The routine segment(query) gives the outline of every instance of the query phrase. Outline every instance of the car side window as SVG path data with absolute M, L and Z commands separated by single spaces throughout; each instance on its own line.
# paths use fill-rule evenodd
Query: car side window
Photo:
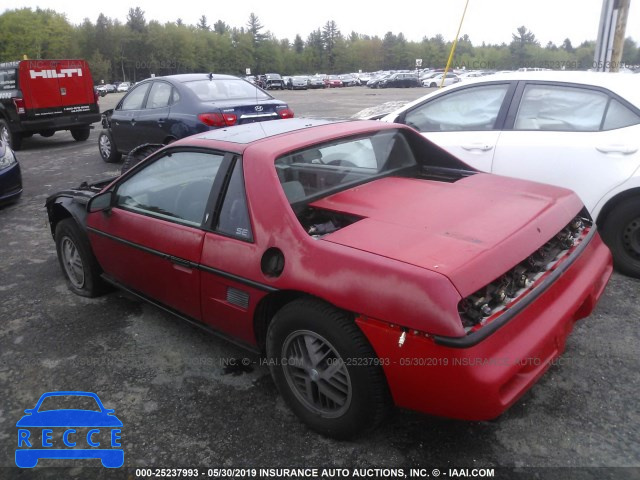
M 190 151 L 170 152 L 136 173 L 119 185 L 116 191 L 116 206 L 131 211 L 193 226 L 199 226 L 206 221 L 206 208 L 214 181 L 223 159 L 223 155 L 219 154 Z
M 609 98 L 607 94 L 594 90 L 584 88 L 553 85 L 536 85 L 532 84 L 525 87 L 514 125 L 515 130 L 575 131 L 599 131 Z
M 615 99 L 612 99 L 610 103 L 603 126 L 603 130 L 610 130 L 628 127 L 629 126 L 640 124 L 640 115 L 634 112 Z
M 468 88 L 449 93 L 419 106 L 408 112 L 405 117 L 404 123 L 422 132 L 453 131 L 466 131 L 489 130 L 493 129 L 506 94 L 509 88 L 509 84 L 497 84 Z
M 147 100 L 146 107 L 148 109 L 152 109 L 165 107 L 169 106 L 171 98 L 172 91 L 172 87 L 170 84 L 159 81 L 155 81 L 152 86 Z
M 246 197 L 241 160 L 238 160 L 234 167 L 222 206 L 217 226 L 215 230 L 221 233 L 248 241 L 252 241 L 253 239 Z
M 137 110 L 142 109 L 143 104 L 145 96 L 149 88 L 150 83 L 146 83 L 137 86 L 132 89 L 123 100 L 121 105 L 120 110 Z

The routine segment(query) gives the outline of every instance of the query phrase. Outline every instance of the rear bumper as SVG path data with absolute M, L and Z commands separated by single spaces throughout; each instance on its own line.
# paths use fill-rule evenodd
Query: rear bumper
M 47 118 L 32 120 L 23 120 L 12 125 L 12 130 L 16 132 L 36 132 L 44 130 L 66 130 L 71 128 L 86 127 L 101 120 L 101 113 L 95 113 L 94 112 Z
M 21 170 L 19 164 L 17 163 L 9 167 L 0 171 L 0 205 L 12 202 L 18 199 L 22 192 L 22 185 Z
M 457 348 L 436 343 L 433 338 L 419 332 L 407 332 L 403 346 L 398 345 L 402 330 L 387 323 L 360 317 L 357 322 L 376 352 L 384 369 L 392 396 L 397 406 L 436 415 L 467 420 L 487 420 L 499 416 L 522 396 L 560 356 L 575 322 L 591 313 L 602 293 L 612 272 L 611 254 L 596 234 L 573 264 L 548 288 L 516 316 L 485 339 L 467 348 Z

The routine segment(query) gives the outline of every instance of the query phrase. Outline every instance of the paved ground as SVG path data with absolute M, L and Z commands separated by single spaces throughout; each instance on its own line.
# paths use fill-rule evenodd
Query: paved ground
M 553 366 L 540 382 L 500 419 L 490 422 L 469 423 L 432 418 L 408 412 L 398 412 L 374 434 L 348 443 L 330 440 L 310 432 L 287 410 L 278 395 L 265 367 L 252 363 L 245 367 L 229 368 L 229 358 L 241 362 L 247 355 L 239 349 L 184 324 L 150 306 L 117 292 L 95 300 L 80 298 L 67 291 L 57 261 L 43 206 L 46 196 L 63 188 L 75 186 L 84 180 L 97 180 L 116 173 L 119 167 L 103 163 L 98 156 L 96 129 L 87 142 L 77 143 L 65 132 L 48 139 L 37 137 L 25 141 L 19 156 L 23 171 L 25 192 L 19 203 L 0 210 L 0 478 L 64 477 L 91 478 L 107 476 L 107 470 L 80 468 L 76 465 L 99 467 L 99 461 L 42 461 L 34 471 L 13 469 L 17 435 L 16 422 L 43 392 L 66 389 L 96 392 L 124 423 L 122 437 L 127 467 L 257 467 L 422 467 L 447 472 L 449 468 L 496 468 L 497 478 L 508 478 L 505 467 L 640 467 L 640 411 L 638 407 L 640 320 L 640 282 L 615 274 L 594 315 L 578 323 L 560 365 Z M 348 117 L 363 108 L 387 101 L 412 100 L 426 90 L 374 90 L 352 88 L 336 90 L 276 92 L 275 96 L 287 100 L 298 115 Z M 639 470 L 598 470 L 593 478 L 638 478 Z M 572 471 L 538 470 L 539 478 L 570 478 Z M 113 105 L 119 96 L 114 94 L 100 100 L 103 109 Z M 45 469 L 47 465 L 75 465 L 73 469 Z M 126 476 L 121 472 L 108 472 L 119 478 Z

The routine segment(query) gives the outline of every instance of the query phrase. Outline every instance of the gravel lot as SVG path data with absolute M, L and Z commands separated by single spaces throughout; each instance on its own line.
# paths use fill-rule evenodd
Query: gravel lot
M 290 413 L 278 396 L 265 366 L 238 348 L 187 325 L 152 307 L 117 291 L 98 299 L 86 299 L 70 294 L 63 281 L 43 206 L 47 196 L 61 189 L 117 174 L 120 166 L 103 163 L 97 152 L 98 124 L 87 142 L 76 143 L 66 131 L 48 139 L 37 136 L 26 140 L 20 155 L 25 191 L 19 203 L 0 209 L 0 478 L 136 478 L 135 467 L 184 468 L 268 468 L 285 467 L 350 468 L 357 467 L 412 468 L 439 469 L 443 476 L 453 476 L 449 469 L 495 468 L 495 478 L 514 478 L 515 474 L 540 478 L 640 478 L 640 412 L 638 399 L 640 362 L 640 282 L 615 273 L 595 313 L 577 324 L 562 360 L 548 371 L 541 381 L 501 418 L 490 422 L 457 422 L 398 410 L 377 432 L 355 441 L 337 442 L 310 432 Z M 106 471 L 97 460 L 41 460 L 37 468 L 29 471 L 15 468 L 16 422 L 27 408 L 32 408 L 42 393 L 57 390 L 95 391 L 122 421 L 126 470 Z M 407 101 L 426 93 L 427 89 L 347 89 L 273 92 L 276 97 L 287 100 L 298 116 L 350 117 L 361 109 L 389 101 Z M 103 109 L 112 107 L 122 95 L 115 93 L 99 100 Z M 224 361 L 248 358 L 250 365 L 231 369 Z M 580 467 L 610 467 L 591 470 L 575 470 Z M 73 468 L 44 468 L 66 464 Z

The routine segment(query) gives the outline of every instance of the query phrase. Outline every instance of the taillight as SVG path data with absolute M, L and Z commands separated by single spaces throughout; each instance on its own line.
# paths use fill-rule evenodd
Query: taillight
M 212 127 L 216 127 L 233 126 L 237 121 L 237 115 L 230 113 L 203 113 L 198 115 L 198 119 L 203 123 L 208 126 Z
M 283 119 L 292 118 L 294 117 L 294 113 L 291 109 L 287 108 L 282 108 L 277 111 L 278 115 Z
M 18 114 L 25 114 L 26 112 L 24 99 L 20 98 L 14 98 L 12 99 Z

